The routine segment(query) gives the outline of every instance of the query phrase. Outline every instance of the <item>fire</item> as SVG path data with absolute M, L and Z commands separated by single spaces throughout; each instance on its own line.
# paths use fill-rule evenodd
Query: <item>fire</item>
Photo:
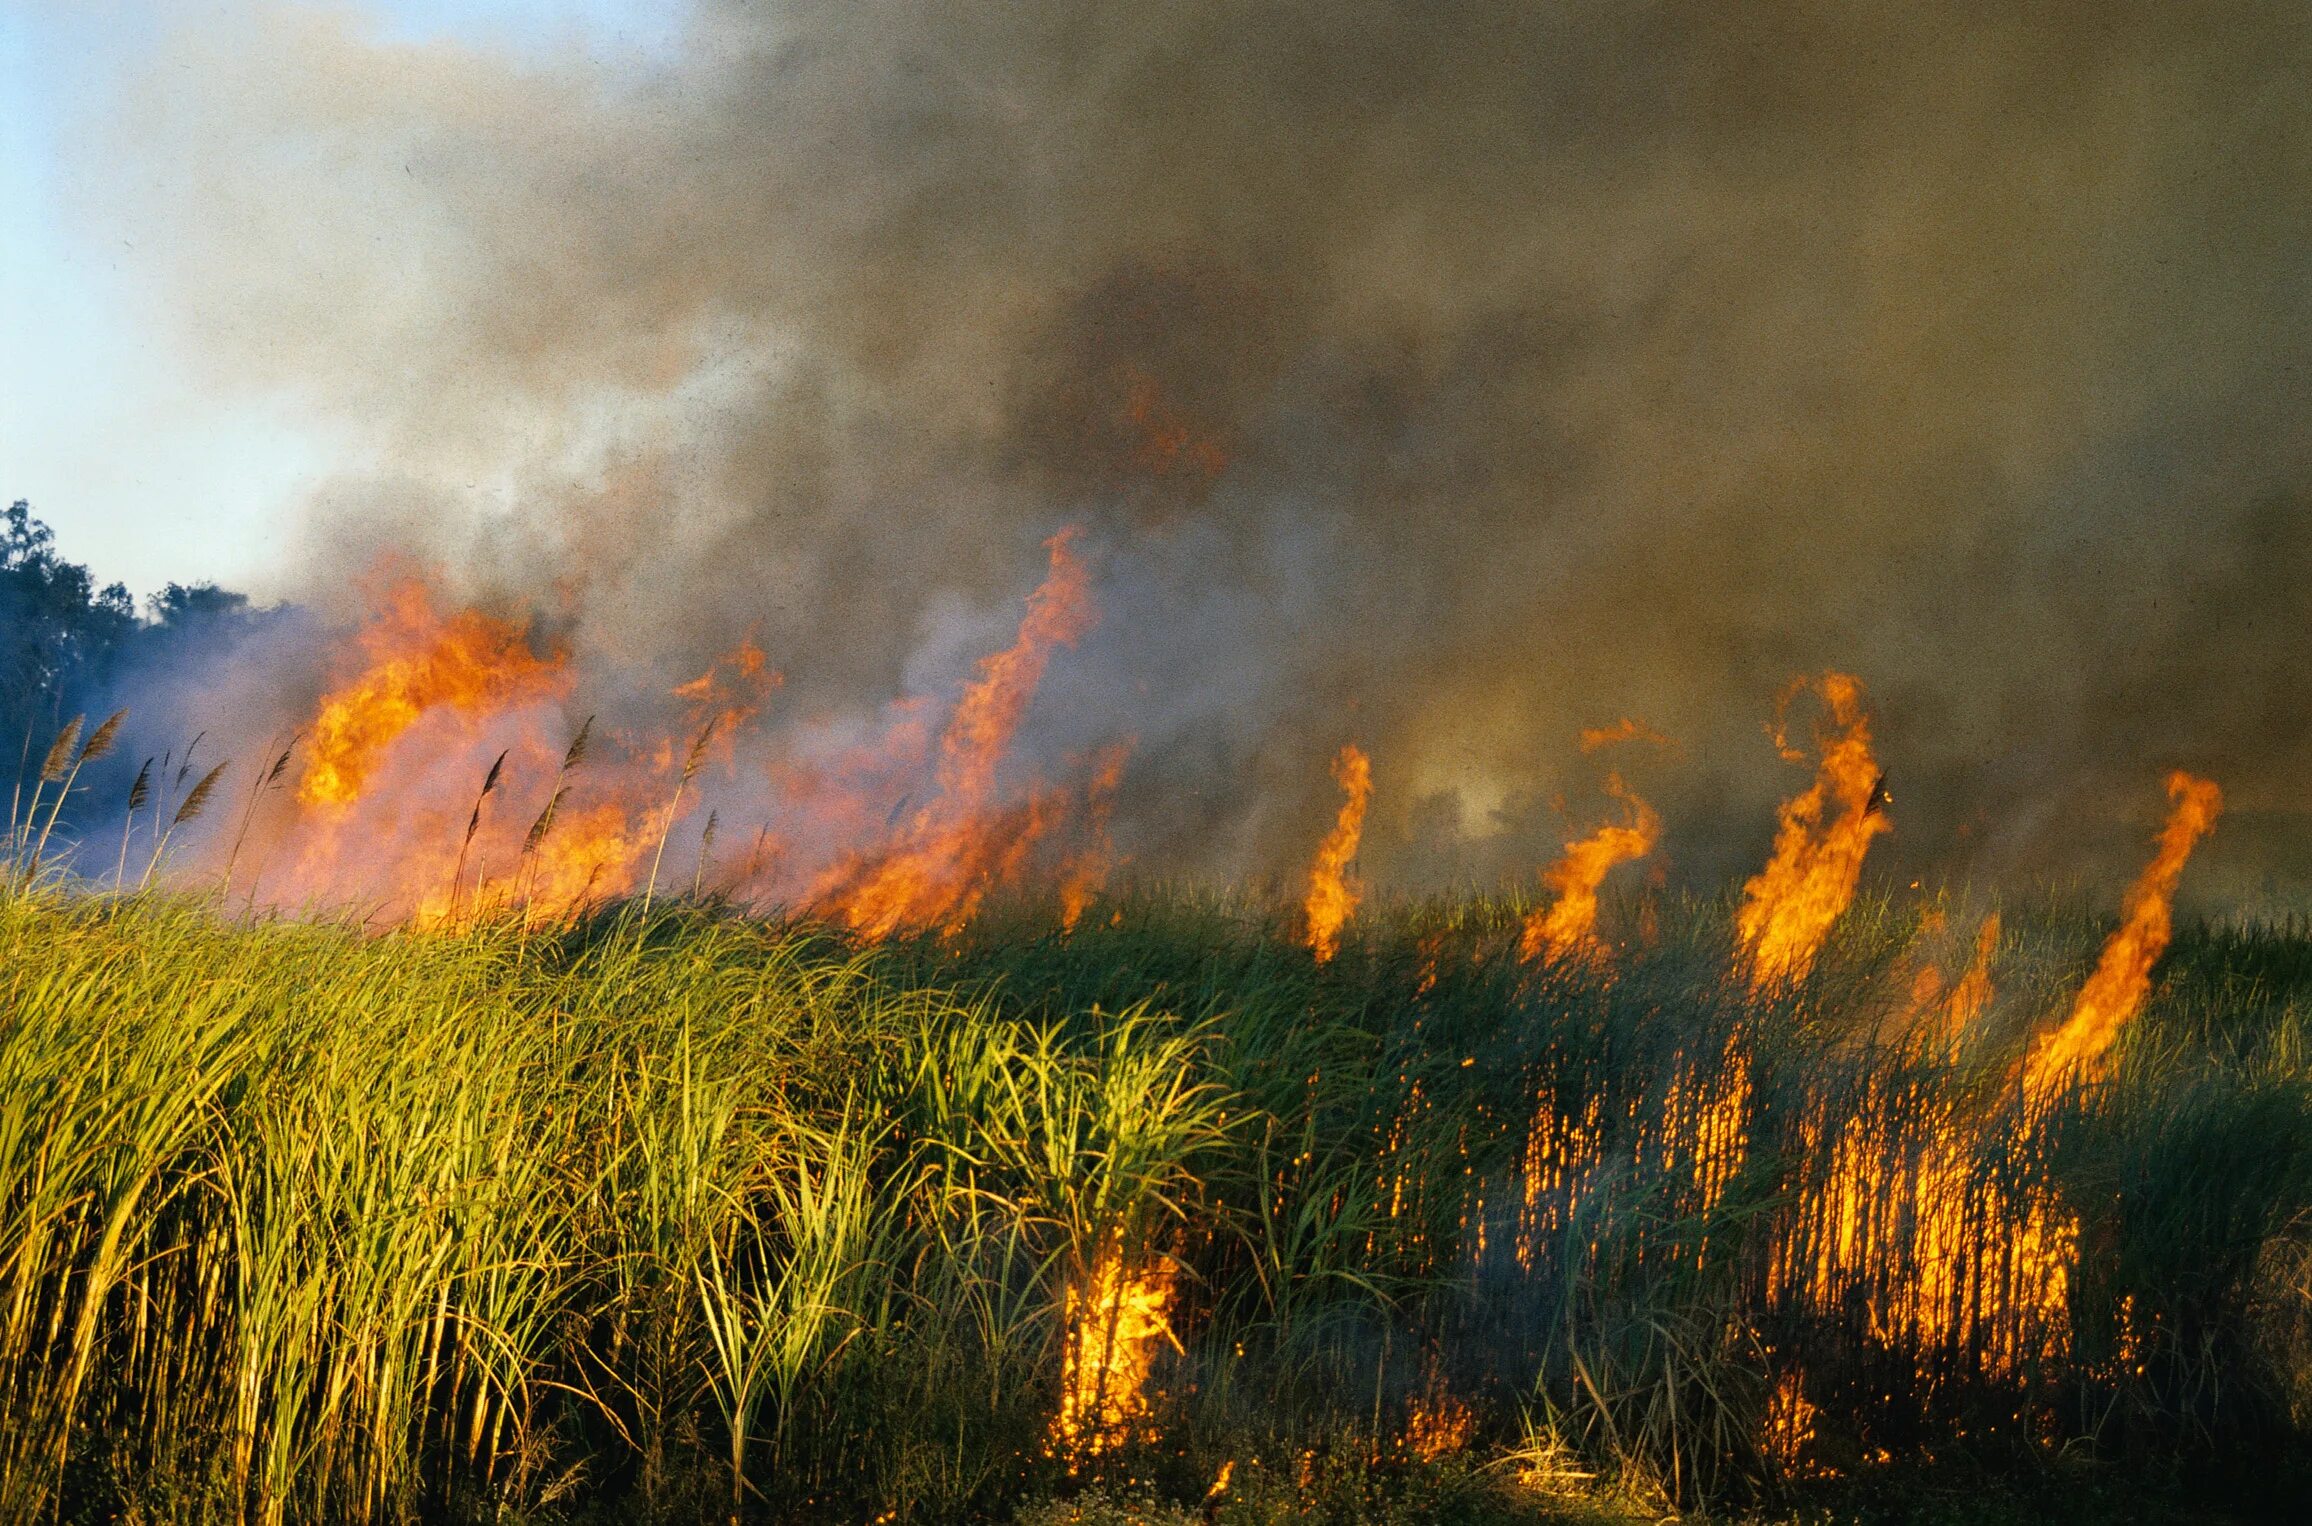
M 1116 865 L 1114 850 L 1109 834 L 1109 823 L 1116 791 L 1133 744 L 1126 740 L 1101 751 L 1086 790 L 1085 844 L 1062 868 L 1059 888 L 1062 930 L 1072 932 Z
M 1330 772 L 1345 794 L 1334 826 L 1322 843 L 1309 875 L 1304 911 L 1307 943 L 1320 963 L 1337 953 L 1341 931 L 1362 900 L 1362 886 L 1349 875 L 1349 866 L 1355 859 L 1371 789 L 1371 771 L 1368 757 L 1354 744 L 1346 744 L 1335 759 Z
M 1093 1263 L 1065 1295 L 1061 1397 L 1052 1432 L 1053 1449 L 1073 1462 L 1108 1451 L 1121 1444 L 1150 1410 L 1148 1383 L 1160 1342 L 1181 1349 L 1167 1318 L 1173 1290 L 1173 1269 L 1163 1262 L 1128 1272 L 1121 1234 L 1106 1239 Z
M 2092 1072 L 2149 994 L 2151 969 L 2168 945 L 2172 929 L 2171 901 L 2194 846 L 2213 826 L 2222 806 L 2221 790 L 2213 782 L 2176 770 L 2166 781 L 2172 805 L 2153 857 L 2123 898 L 2121 924 L 2105 945 L 2095 969 L 2078 994 L 2068 1020 L 2037 1048 L 2029 1064 L 2027 1089 L 2034 1098 L 2042 1098 L 2068 1075 Z
M 1409 1405 L 1403 1441 L 1405 1450 L 1413 1456 L 1431 1462 L 1466 1449 L 1475 1434 L 1477 1415 L 1468 1402 L 1444 1386 L 1441 1376 L 1432 1370 L 1430 1381 Z
M 1155 378 L 1132 371 L 1120 419 L 1135 442 L 1131 465 L 1155 478 L 1185 474 L 1203 478 L 1215 477 L 1229 465 L 1229 452 L 1219 440 L 1199 432 L 1192 422 L 1169 404 Z
M 304 804 L 342 806 L 358 799 L 384 752 L 429 710 L 440 706 L 473 713 L 559 692 L 567 681 L 561 658 L 533 653 L 521 628 L 470 609 L 439 616 L 422 584 L 410 578 L 391 588 L 379 617 L 355 639 L 369 661 L 358 677 L 326 696 L 315 719 L 297 797 Z
M 1803 1375 L 1795 1369 L 1786 1369 L 1777 1376 L 1763 1419 L 1762 1449 L 1780 1473 L 1798 1473 L 1804 1464 L 1815 1435 L 1814 1421 L 1819 1408 L 1805 1397 Z
M 1802 688 L 1813 688 L 1827 710 L 1828 729 L 1818 727 L 1819 767 L 1814 784 L 1782 806 L 1773 853 L 1768 865 L 1745 884 L 1737 921 L 1738 941 L 1751 983 L 1762 988 L 1801 978 L 1808 972 L 1824 938 L 1851 901 L 1870 841 L 1891 825 L 1884 811 L 1883 776 L 1872 755 L 1869 720 L 1860 683 L 1850 676 L 1833 672 L 1795 686 L 1784 695 L 1784 705 Z M 1778 748 L 1793 762 L 1804 756 L 1789 746 L 1778 719 L 1774 734 Z
M 1651 851 L 1660 834 L 1660 818 L 1650 805 L 1627 789 L 1617 774 L 1608 774 L 1606 791 L 1626 806 L 1625 822 L 1604 826 L 1586 838 L 1566 843 L 1564 856 L 1543 873 L 1544 884 L 1556 894 L 1553 903 L 1526 916 L 1519 952 L 1525 960 L 1598 957 L 1604 950 L 1595 933 L 1599 888 L 1605 875 L 1618 864 L 1639 859 Z
M 1065 799 L 1056 791 L 1037 786 L 1023 801 L 1005 803 L 998 791 L 998 774 L 1055 649 L 1076 643 L 1098 621 L 1087 568 L 1074 550 L 1072 529 L 1050 538 L 1047 578 L 1032 595 L 1012 646 L 983 660 L 940 735 L 934 795 L 908 817 L 888 846 L 873 854 L 847 854 L 822 877 L 811 899 L 827 914 L 874 938 L 905 928 L 955 929 L 971 916 L 989 889 L 1016 874 L 1034 847 L 1065 816 Z
M 728 702 L 735 691 L 742 691 L 757 685 L 770 686 L 780 682 L 780 674 L 767 669 L 768 657 L 749 637 L 698 677 L 677 686 L 671 691 L 675 697 L 696 702 L 711 704 Z
M 615 801 L 607 801 L 561 814 L 506 890 L 546 917 L 567 916 L 605 895 L 623 892 L 632 885 L 650 837 L 649 829 L 630 820 L 627 810 Z
M 1659 1147 L 1664 1164 L 1693 1179 L 1701 1213 L 1714 1212 L 1742 1170 L 1748 1155 L 1748 1135 L 1752 1084 L 1748 1058 L 1736 1038 L 1714 1062 L 1684 1063 L 1673 1076 L 1664 1103 Z
M 1606 747 L 1626 742 L 1641 741 L 1664 747 L 1671 746 L 1669 738 L 1634 718 L 1625 717 L 1608 726 L 1585 728 L 1577 735 L 1580 748 L 1585 754 L 1593 753 Z
M 1944 1001 L 1938 1038 L 1946 1046 L 1956 1041 L 1974 1025 L 1988 1008 L 1993 992 L 1990 971 L 2002 934 L 2002 920 L 1997 911 L 1985 915 L 1978 927 L 1974 950 L 1967 969 Z

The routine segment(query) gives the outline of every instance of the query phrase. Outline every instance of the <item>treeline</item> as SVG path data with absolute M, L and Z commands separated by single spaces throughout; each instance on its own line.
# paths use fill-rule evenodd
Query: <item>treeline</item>
M 12 753 L 3 770 L 18 779 L 37 768 L 49 740 L 78 714 L 96 718 L 133 704 L 141 681 L 177 665 L 194 653 L 217 650 L 278 616 L 276 611 L 253 609 L 246 596 L 207 582 L 171 583 L 147 599 L 141 613 L 126 587 L 117 582 L 100 584 L 87 567 L 59 553 L 53 531 L 21 498 L 10 504 L 0 522 L 0 743 Z

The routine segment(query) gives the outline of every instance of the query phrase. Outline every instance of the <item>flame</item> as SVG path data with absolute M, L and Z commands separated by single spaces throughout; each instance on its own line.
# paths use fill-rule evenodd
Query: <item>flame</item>
M 1341 930 L 1359 906 L 1362 886 L 1347 872 L 1356 855 L 1371 789 L 1370 761 L 1359 747 L 1344 744 L 1330 770 L 1345 796 L 1333 828 L 1325 838 L 1310 871 L 1304 909 L 1307 942 L 1319 963 L 1330 959 L 1337 952 Z
M 2176 770 L 2166 781 L 2172 805 L 2153 857 L 2123 898 L 2120 927 L 2105 944 L 2097 965 L 2079 993 L 2068 1020 L 2038 1047 L 2029 1064 L 2027 1093 L 2042 1099 L 2068 1075 L 2094 1072 L 2113 1042 L 2142 1006 L 2150 990 L 2150 972 L 2170 941 L 2172 925 L 2171 901 L 2194 846 L 2213 826 L 2222 806 L 2221 790 L 2213 782 Z
M 1114 797 L 1133 744 L 1128 739 L 1102 750 L 1086 789 L 1085 846 L 1069 859 L 1061 872 L 1059 890 L 1062 930 L 1071 933 L 1115 866 L 1114 848 L 1108 833 Z
M 1074 645 L 1098 621 L 1086 566 L 1072 549 L 1076 531 L 1064 530 L 1047 541 L 1050 570 L 1032 595 L 1012 646 L 983 660 L 941 733 L 933 797 L 912 814 L 885 848 L 872 854 L 847 853 L 822 877 L 811 899 L 827 914 L 874 938 L 906 928 L 953 930 L 969 919 L 989 889 L 1014 875 L 1035 846 L 1067 813 L 1063 796 L 1043 787 L 1032 789 L 1024 801 L 1005 803 L 998 793 L 998 774 L 1055 648 Z
M 1891 1026 L 1894 1031 L 1907 1034 L 1923 1051 L 1949 1050 L 1987 1009 L 1992 993 L 1990 969 L 2001 936 L 2002 924 L 1998 911 L 1988 912 L 1978 924 L 1968 965 L 1956 983 L 1948 983 L 1943 966 L 1931 960 L 1917 967 L 1907 998 Z M 1932 909 L 1921 919 L 1921 940 L 1941 934 L 1947 924 L 1942 910 Z
M 1792 1474 L 1800 1471 L 1815 1437 L 1814 1421 L 1819 1408 L 1805 1397 L 1803 1374 L 1795 1368 L 1782 1370 L 1771 1391 L 1763 1421 L 1762 1450 L 1782 1474 Z
M 1819 733 L 1820 763 L 1814 784 L 1782 806 L 1772 858 L 1745 886 L 1737 920 L 1738 941 L 1750 980 L 1760 988 L 1801 978 L 1808 972 L 1824 938 L 1852 899 L 1869 842 L 1891 824 L 1880 808 L 1882 775 L 1871 753 L 1869 720 L 1860 683 L 1852 677 L 1834 672 L 1795 685 L 1784 696 L 1784 705 L 1802 688 L 1811 688 L 1822 698 L 1832 730 Z M 1785 741 L 1778 719 L 1774 738 L 1787 759 L 1802 759 Z
M 1064 1326 L 1061 1397 L 1052 1432 L 1053 1449 L 1073 1462 L 1114 1449 L 1149 1412 L 1148 1382 L 1159 1342 L 1181 1349 L 1166 1317 L 1173 1293 L 1173 1269 L 1163 1261 L 1137 1271 L 1127 1271 L 1121 1234 L 1107 1238 L 1087 1273 L 1067 1289 L 1063 1309 Z
M 1410 1402 L 1403 1441 L 1405 1451 L 1428 1463 L 1466 1449 L 1475 1434 L 1477 1414 L 1468 1402 L 1445 1387 L 1440 1376 L 1433 1370 L 1428 1386 Z
M 652 823 L 632 821 L 626 808 L 613 800 L 560 814 L 552 831 L 540 842 L 518 885 L 508 881 L 504 888 L 548 917 L 568 916 L 606 895 L 623 893 L 634 885 L 637 870 L 654 832 Z
M 1752 1083 L 1748 1059 L 1736 1038 L 1712 1064 L 1683 1063 L 1673 1075 L 1664 1101 L 1660 1151 L 1665 1166 L 1693 1179 L 1701 1213 L 1714 1212 L 1746 1163 Z
M 1181 475 L 1207 479 L 1217 476 L 1229 466 L 1229 452 L 1221 440 L 1202 434 L 1186 416 L 1168 404 L 1156 379 L 1136 370 L 1128 372 L 1128 389 L 1119 417 L 1133 443 L 1131 465 L 1140 471 L 1157 478 Z
M 671 692 L 676 697 L 703 703 L 718 701 L 735 689 L 757 684 L 774 685 L 781 681 L 781 674 L 767 669 L 767 657 L 750 637 L 719 659 L 697 678 L 676 686 Z
M 1525 960 L 1599 957 L 1604 950 L 1595 933 L 1599 887 L 1605 875 L 1618 864 L 1639 859 L 1651 851 L 1660 834 L 1660 817 L 1647 803 L 1626 788 L 1617 773 L 1607 775 L 1606 791 L 1627 807 L 1625 822 L 1604 826 L 1586 838 L 1566 843 L 1564 856 L 1543 873 L 1544 884 L 1556 894 L 1552 905 L 1529 914 L 1524 923 L 1520 951 Z
M 1768 1283 L 1821 1316 L 1834 1318 L 1861 1302 L 1873 1340 L 1920 1353 L 1920 1380 L 1931 1387 L 1939 1370 L 1926 1358 L 1935 1351 L 1966 1352 L 1990 1378 L 2014 1381 L 2034 1358 L 2055 1359 L 2068 1350 L 2070 1286 L 2078 1239 L 2078 1221 L 2045 1186 L 2006 1189 L 1978 1168 L 1986 1120 L 1966 1117 L 1949 1096 L 1897 1095 L 1875 1078 L 1838 1118 L 1822 1098 L 1810 1103 L 1800 1125 L 1801 1157 L 1828 1160 L 1773 1252 Z M 1995 912 L 1979 925 L 1968 970 L 1946 994 L 1938 981 L 1917 1015 L 1934 1022 L 1930 1040 L 1948 1050 L 1988 1007 L 1992 991 L 1989 971 L 2002 929 Z M 2033 1120 L 2000 1114 L 1989 1126 L 2018 1129 L 2012 1149 L 2028 1143 Z
M 1578 742 L 1582 752 L 1590 754 L 1609 746 L 1632 741 L 1642 741 L 1665 748 L 1671 745 L 1666 736 L 1641 722 L 1626 716 L 1609 726 L 1586 728 L 1578 733 Z
M 1940 1027 L 1936 1037 L 1944 1046 L 1954 1042 L 1975 1024 L 1988 1008 L 1993 992 L 1990 971 L 2002 934 L 2002 920 L 1997 911 L 1985 915 L 1978 927 L 1974 949 L 1968 968 L 1944 1000 Z
M 420 582 L 407 578 L 390 589 L 379 616 L 355 638 L 369 661 L 359 676 L 326 696 L 314 721 L 297 798 L 307 805 L 344 806 L 359 798 L 385 751 L 429 710 L 440 706 L 473 713 L 559 692 L 567 681 L 561 656 L 534 654 L 520 627 L 467 608 L 441 617 Z

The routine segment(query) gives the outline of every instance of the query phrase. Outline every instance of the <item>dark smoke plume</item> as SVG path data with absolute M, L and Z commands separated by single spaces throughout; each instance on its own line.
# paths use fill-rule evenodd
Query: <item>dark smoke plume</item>
M 1054 755 L 1136 735 L 1116 835 L 1142 869 L 1288 873 L 1330 814 L 1325 759 L 1352 737 L 1376 760 L 1368 873 L 1404 881 L 1526 873 L 1601 800 L 1577 728 L 1638 715 L 1680 744 L 1624 768 L 1664 808 L 1676 874 L 1709 884 L 1753 866 L 1796 771 L 1777 760 L 1760 724 L 1792 674 L 1841 666 L 1871 685 L 1899 823 L 1878 864 L 1890 875 L 2118 874 L 2138 856 L 2171 764 L 2216 776 L 2236 806 L 2194 877 L 2205 895 L 2292 892 L 2312 865 L 2301 783 L 2312 776 L 2312 281 L 2312 20 L 2299 4 L 1671 5 L 1578 3 L 967 5 L 703 5 L 674 59 L 528 58 L 380 40 L 355 9 L 246 7 L 167 36 L 117 110 L 118 197 L 90 213 L 169 250 L 164 301 L 226 383 L 301 396 L 355 435 L 374 464 L 321 493 L 293 592 L 323 608 L 381 551 L 457 567 L 477 597 L 551 600 L 598 687 L 678 678 L 749 630 L 789 677 L 771 720 L 848 714 L 956 677 L 1003 637 L 1054 527 L 1082 522 L 1101 558 L 1102 625 L 1046 682 L 1034 740 Z

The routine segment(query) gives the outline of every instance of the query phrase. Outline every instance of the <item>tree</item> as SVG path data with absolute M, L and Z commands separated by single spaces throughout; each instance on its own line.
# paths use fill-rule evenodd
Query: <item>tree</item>
M 65 560 L 55 550 L 51 528 L 32 515 L 27 501 L 16 500 L 0 519 L 0 718 L 14 727 L 30 727 L 43 719 L 56 720 L 69 692 L 102 681 L 110 660 L 138 626 L 127 589 L 116 582 L 99 588 L 85 567 Z

